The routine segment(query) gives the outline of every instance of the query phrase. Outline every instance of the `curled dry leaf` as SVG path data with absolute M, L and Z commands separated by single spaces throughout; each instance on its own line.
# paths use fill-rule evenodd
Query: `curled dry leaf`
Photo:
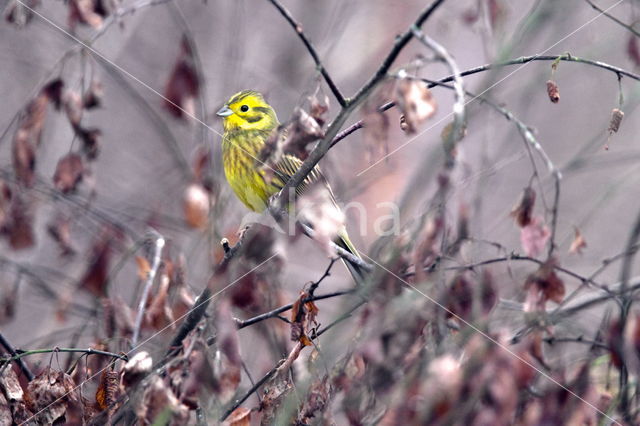
M 521 229 L 521 244 L 527 256 L 536 257 L 543 251 L 550 237 L 551 233 L 548 227 L 540 217 L 534 217 L 529 224 Z
M 610 120 L 608 130 L 610 134 L 617 133 L 620 127 L 622 121 L 624 117 L 624 112 L 617 108 L 614 108 L 612 111 Z
M 548 80 L 546 84 L 547 88 L 547 92 L 549 99 L 552 103 L 558 103 L 560 99 L 559 89 L 557 84 L 556 82 L 552 80 Z
M 111 231 L 105 230 L 99 238 L 95 241 L 91 250 L 90 260 L 84 275 L 80 282 L 80 288 L 89 292 L 98 297 L 102 297 L 106 296 L 106 286 L 108 283 L 108 278 L 109 268 L 111 260 L 113 239 L 116 238 Z
M 53 178 L 53 182 L 55 187 L 62 192 L 66 194 L 75 191 L 77 187 L 82 181 L 84 176 L 85 170 L 82 158 L 78 153 L 70 153 L 59 159 Z
M 177 426 L 187 425 L 190 417 L 189 408 L 178 399 L 170 387 L 157 375 L 153 375 L 146 386 L 142 398 L 135 408 L 135 412 L 141 424 L 157 424 Z
M 100 410 L 113 410 L 117 401 L 119 390 L 119 382 L 120 374 L 116 371 L 107 368 L 103 370 L 95 396 L 96 404 Z
M 251 410 L 243 407 L 238 407 L 232 412 L 222 424 L 222 426 L 250 426 L 251 422 Z
M 211 202 L 210 194 L 200 183 L 191 183 L 185 190 L 183 201 L 183 211 L 185 222 L 189 227 L 196 229 L 202 229 L 206 228 L 209 221 L 209 217 Z
M 416 133 L 418 126 L 435 114 L 437 108 L 435 99 L 425 83 L 420 80 L 405 78 L 399 81 L 397 85 L 396 102 L 404 116 L 406 124 L 406 131 L 411 134 Z
M 304 425 L 309 424 L 309 420 L 323 413 L 327 408 L 327 406 L 331 397 L 331 385 L 326 374 L 323 378 L 319 378 L 314 381 L 307 393 L 306 397 L 298 411 L 297 424 Z
M 79 93 L 71 90 L 66 90 L 62 97 L 62 102 L 65 112 L 70 123 L 75 130 L 80 125 L 82 118 L 84 105 L 83 104 L 82 98 Z
M 29 102 L 21 116 L 13 141 L 13 166 L 17 179 L 26 186 L 31 186 L 33 182 L 36 160 L 36 150 L 40 143 L 46 116 L 48 103 L 52 102 L 57 106 L 59 105 L 61 92 L 64 84 L 60 79 L 55 79 L 43 87 L 35 98 Z
M 89 109 L 96 108 L 101 106 L 104 95 L 104 89 L 102 83 L 98 80 L 92 80 L 88 89 L 84 94 L 82 100 L 82 104 L 85 109 Z
M 0 394 L 5 400 L 6 407 L 2 408 L 3 403 L 0 400 L 0 408 L 4 416 L 9 415 L 9 422 L 0 424 L 25 424 L 31 418 L 33 414 L 28 408 L 25 399 L 25 394 L 20 384 L 18 377 L 13 368 L 13 364 L 7 363 L 0 367 Z M 6 408 L 9 410 L 7 414 Z
M 582 250 L 587 247 L 586 241 L 579 229 L 576 226 L 574 229 L 574 238 L 569 249 L 569 253 L 573 253 L 582 254 Z
M 640 67 L 640 48 L 638 44 L 638 39 L 636 35 L 630 33 L 628 37 L 627 48 L 627 54 L 633 63 L 635 67 Z
M 47 232 L 58 245 L 62 256 L 71 256 L 77 252 L 73 247 L 71 239 L 71 228 L 70 219 L 67 217 L 57 216 L 54 220 L 47 225 Z
M 260 404 L 260 410 L 262 414 L 261 426 L 276 424 L 278 410 L 293 387 L 287 375 L 276 375 L 265 387 L 265 388 L 262 400 Z
M 25 249 L 33 246 L 35 242 L 35 238 L 33 228 L 33 218 L 34 214 L 33 201 L 26 199 L 26 194 L 15 194 L 12 198 L 8 221 L 5 225 L 4 230 L 8 237 L 10 245 L 13 249 L 18 250 Z
M 52 424 L 64 417 L 70 405 L 74 405 L 79 403 L 80 399 L 75 388 L 75 384 L 70 376 L 61 371 L 57 371 L 47 368 L 30 382 L 27 389 L 26 398 L 30 411 L 37 413 L 36 420 L 45 424 Z
M 526 187 L 521 194 L 520 198 L 511 211 L 510 215 L 515 218 L 516 222 L 520 227 L 524 227 L 530 224 L 532 221 L 533 210 L 535 205 L 536 193 L 531 187 Z
M 185 35 L 181 42 L 181 49 L 173 69 L 166 86 L 164 94 L 166 99 L 164 105 L 171 114 L 177 118 L 184 118 L 184 115 L 194 116 L 195 110 L 195 100 L 198 95 L 200 88 L 200 83 L 196 69 L 192 50 Z
M 154 330 L 164 330 L 166 326 L 171 329 L 175 329 L 174 317 L 173 312 L 169 304 L 169 298 L 168 300 L 170 280 L 166 273 L 163 273 L 160 278 L 160 284 L 156 293 L 151 300 L 145 313 L 145 319 L 147 324 Z
M 557 264 L 556 260 L 552 258 L 540 266 L 539 269 L 528 277 L 525 283 L 525 291 L 527 291 L 524 308 L 525 312 L 529 312 L 544 311 L 546 302 L 551 301 L 560 304 L 564 298 L 565 292 L 564 282 L 557 276 L 555 268 Z
M 103 16 L 98 12 L 102 12 L 101 5 L 104 2 L 101 0 L 71 0 L 69 4 L 69 9 L 68 24 L 70 29 L 74 31 L 78 23 L 90 26 L 96 29 L 101 28 L 103 21 Z
M 200 397 L 209 395 L 217 390 L 217 383 L 212 365 L 208 347 L 202 338 L 198 338 L 198 340 L 194 343 L 193 348 L 189 356 L 189 364 L 188 375 L 182 387 L 181 400 L 191 407 L 196 408 L 199 404 L 198 402 Z
M 291 340 L 300 342 L 305 346 L 310 346 L 312 343 L 309 337 L 314 329 L 319 325 L 316 320 L 316 317 L 319 311 L 314 302 L 302 302 L 311 295 L 307 292 L 301 292 L 300 296 L 293 305 L 291 312 Z

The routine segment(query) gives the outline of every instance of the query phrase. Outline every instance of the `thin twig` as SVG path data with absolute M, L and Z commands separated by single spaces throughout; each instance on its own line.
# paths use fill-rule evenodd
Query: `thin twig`
M 331 247 L 335 250 L 336 254 L 338 255 L 346 261 L 363 270 L 368 271 L 373 271 L 373 266 L 357 256 L 343 248 L 339 246 L 333 242 L 330 242 Z M 300 225 L 304 234 L 313 239 L 315 235 L 315 231 L 311 227 L 306 224 L 300 223 Z
M 352 112 L 365 101 L 376 86 L 385 78 L 388 71 L 400 53 L 413 36 L 411 28 L 415 27 L 420 28 L 423 24 L 445 0 L 436 0 L 423 11 L 413 25 L 400 36 L 383 62 L 373 75 L 360 89 L 353 98 L 348 101 L 328 127 L 325 135 L 316 145 L 307 158 L 292 177 L 288 180 L 281 192 L 275 207 L 276 215 L 282 210 L 282 206 L 288 205 L 290 201 L 291 189 L 295 190 L 302 183 L 317 164 L 326 154 L 329 149 L 334 138 Z
M 48 353 L 57 353 L 61 352 L 68 353 L 82 353 L 86 355 L 102 355 L 120 359 L 128 362 L 128 357 L 125 353 L 120 354 L 89 348 L 60 348 L 56 347 L 56 348 L 39 349 L 35 350 L 21 351 L 7 358 L 0 358 L 0 363 L 15 361 L 27 356 Z M 32 376 L 30 380 L 34 377 Z
M 23 361 L 20 356 L 13 347 L 10 343 L 4 336 L 1 332 L 0 334 L 0 342 L 7 352 L 13 357 L 8 359 L 15 361 L 29 382 L 33 380 L 34 376 L 28 367 Z
M 152 232 L 156 238 L 155 245 L 155 249 L 152 266 L 151 267 L 147 274 L 147 279 L 139 303 L 131 344 L 131 348 L 135 348 L 139 337 L 144 315 L 145 308 L 148 301 L 149 294 L 161 263 L 161 256 L 165 241 L 164 237 L 155 231 Z
M 347 106 L 348 100 L 344 98 L 341 92 L 330 76 L 313 45 L 304 32 L 301 24 L 297 22 L 288 10 L 277 0 L 269 0 L 293 28 L 305 46 L 315 63 L 317 68 L 325 80 L 330 89 L 340 105 L 343 108 Z
M 294 303 L 289 303 L 291 304 L 284 305 L 271 311 L 255 316 L 246 320 L 235 319 L 239 330 L 270 318 L 276 318 L 282 313 L 292 309 Z M 332 298 L 354 293 L 355 289 L 350 290 L 345 290 L 322 295 L 305 298 L 300 302 L 304 303 Z
M 633 26 L 625 23 L 620 20 L 599 7 L 594 3 L 590 0 L 585 0 L 590 6 L 602 15 L 610 19 L 629 31 L 637 37 L 640 37 L 640 32 L 634 29 Z

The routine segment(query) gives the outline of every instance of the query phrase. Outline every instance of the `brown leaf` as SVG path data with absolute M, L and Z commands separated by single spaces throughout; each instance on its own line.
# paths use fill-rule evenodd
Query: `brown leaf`
M 560 304 L 564 298 L 565 292 L 564 282 L 557 276 L 555 269 L 557 262 L 552 258 L 540 266 L 540 268 L 533 274 L 529 275 L 525 283 L 525 290 L 532 292 L 537 306 L 537 310 L 543 311 L 545 303 L 550 300 Z
M 222 426 L 250 426 L 251 422 L 251 410 L 243 407 L 238 407 L 232 412 L 222 424 Z
M 191 183 L 185 190 L 183 201 L 183 213 L 186 224 L 192 228 L 198 229 L 202 229 L 206 228 L 209 222 L 209 215 L 211 204 L 211 200 L 210 193 L 201 185 L 197 183 Z
M 104 89 L 102 83 L 98 80 L 92 80 L 88 89 L 84 94 L 82 101 L 82 105 L 85 109 L 89 109 L 96 108 L 101 106 L 104 95 Z
M 574 238 L 569 249 L 569 253 L 578 254 L 582 254 L 582 250 L 587 247 L 586 241 L 580 231 L 576 226 L 574 229 Z
M 78 23 L 90 26 L 98 30 L 102 25 L 103 21 L 102 17 L 98 12 L 98 4 L 101 0 L 71 0 L 69 4 L 69 9 L 68 24 L 70 29 L 74 31 Z
M 75 389 L 75 384 L 70 376 L 61 371 L 56 371 L 46 368 L 43 373 L 39 374 L 29 383 L 26 395 L 26 400 L 30 410 L 35 413 L 38 413 L 35 420 L 47 424 L 52 424 L 63 417 L 67 411 L 68 406 L 79 403 L 80 399 Z
M 100 149 L 100 138 L 102 134 L 101 130 L 96 128 L 89 128 L 87 129 L 79 127 L 75 129 L 78 136 L 83 144 L 82 148 L 84 153 L 89 160 L 94 160 L 99 155 Z
M 181 398 L 186 403 L 195 407 L 199 406 L 198 401 L 201 396 L 207 396 L 218 389 L 218 385 L 209 353 L 209 349 L 203 339 L 199 338 L 194 344 L 193 349 L 189 357 L 189 373 L 184 383 Z
M 145 387 L 143 395 L 135 409 L 136 416 L 141 424 L 151 424 L 158 422 L 157 424 L 177 426 L 187 425 L 190 417 L 189 408 L 178 399 L 170 387 L 157 375 L 152 375 L 147 386 Z
M 309 112 L 312 119 L 321 127 L 325 124 L 326 120 L 325 116 L 329 109 L 329 97 L 321 90 L 317 90 L 314 94 L 308 98 L 310 107 Z
M 157 330 L 165 329 L 165 327 L 169 327 L 171 330 L 175 328 L 173 313 L 170 306 L 169 306 L 168 293 L 170 281 L 168 276 L 163 273 L 160 278 L 160 284 L 157 292 L 148 305 L 148 308 L 145 313 L 145 318 L 146 322 L 152 329 Z
M 95 397 L 97 405 L 100 410 L 114 410 L 119 391 L 119 373 L 106 367 L 102 373 Z
M 71 239 L 71 232 L 70 219 L 66 217 L 58 216 L 47 225 L 47 232 L 58 245 L 61 251 L 62 256 L 71 256 L 77 252 L 73 247 Z
M 638 39 L 636 35 L 630 33 L 628 37 L 627 48 L 627 54 L 633 63 L 635 67 L 640 67 L 640 48 L 638 45 Z
M 520 227 L 524 227 L 530 224 L 532 221 L 533 210 L 535 205 L 536 196 L 536 192 L 530 187 L 525 187 L 520 197 L 520 198 L 516 204 L 512 209 L 510 215 L 515 218 L 516 222 Z
M 135 256 L 135 260 L 137 267 L 137 272 L 138 278 L 141 282 L 146 280 L 151 269 L 149 262 L 145 257 L 141 256 Z
M 36 159 L 35 150 L 40 143 L 42 131 L 46 114 L 46 108 L 49 101 L 45 94 L 41 93 L 34 100 L 29 103 L 22 117 L 14 138 L 13 149 L 13 165 L 16 176 L 20 182 L 28 186 L 32 185 L 34 177 Z
M 75 191 L 77 187 L 83 180 L 85 170 L 82 158 L 78 153 L 70 153 L 59 159 L 53 178 L 53 182 L 55 187 L 62 192 L 66 194 Z
M 407 133 L 413 134 L 417 132 L 418 126 L 435 114 L 437 108 L 435 100 L 432 95 L 426 84 L 419 80 L 406 78 L 400 80 L 397 85 L 396 102 L 400 110 L 405 117 Z
M 265 387 L 263 398 L 260 405 L 260 410 L 262 413 L 261 426 L 276 424 L 275 420 L 276 420 L 279 408 L 284 401 L 287 395 L 292 389 L 293 387 L 287 375 L 276 375 Z
M 91 250 L 90 260 L 84 275 L 80 282 L 80 288 L 91 293 L 97 297 L 102 297 L 106 296 L 106 288 L 112 252 L 112 246 L 114 235 L 106 229 L 99 238 L 95 241 Z
M 33 205 L 32 201 L 25 199 L 25 196 L 16 194 L 12 199 L 10 210 L 10 216 L 8 221 L 5 225 L 5 231 L 8 235 L 10 245 L 13 249 L 18 250 L 28 248 L 33 246 L 35 242 L 35 238 L 33 230 Z
M 547 93 L 549 98 L 552 103 L 558 103 L 560 99 L 559 89 L 557 84 L 555 81 L 549 80 L 548 80 L 546 84 L 547 86 Z
M 309 419 L 313 418 L 325 411 L 328 403 L 331 397 L 331 386 L 326 375 L 324 377 L 313 382 L 308 391 L 306 398 L 298 411 L 298 424 L 308 424 Z
M 550 237 L 551 233 L 549 229 L 539 217 L 534 217 L 529 224 L 521 229 L 521 244 L 525 253 L 527 256 L 536 257 L 543 251 Z
M 75 129 L 79 127 L 82 119 L 83 111 L 83 103 L 82 98 L 79 93 L 70 90 L 66 90 L 62 97 L 62 104 L 66 113 L 68 119 L 72 127 Z
M 185 114 L 193 116 L 195 109 L 195 100 L 198 95 L 200 87 L 200 83 L 196 69 L 192 52 L 186 36 L 183 36 L 181 44 L 181 49 L 165 89 L 164 95 L 166 99 L 164 105 L 171 114 L 177 118 L 184 118 Z

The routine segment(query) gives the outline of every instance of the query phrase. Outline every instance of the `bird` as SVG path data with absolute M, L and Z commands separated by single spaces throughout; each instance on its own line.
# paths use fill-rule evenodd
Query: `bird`
M 270 197 L 280 191 L 301 166 L 303 162 L 300 158 L 290 154 L 283 154 L 277 162 L 269 167 L 273 173 L 268 176 L 258 159 L 267 140 L 280 125 L 275 110 L 266 101 L 262 94 L 254 90 L 244 90 L 233 95 L 216 113 L 223 121 L 224 133 L 222 137 L 222 161 L 226 179 L 238 199 L 251 211 L 262 212 L 268 207 Z M 329 184 L 317 165 L 296 189 L 296 196 L 304 194 L 306 190 L 317 183 L 321 186 L 333 205 L 338 208 L 337 202 Z M 341 225 L 333 242 L 356 257 L 361 258 L 356 248 L 351 241 L 345 227 Z M 364 277 L 364 270 L 356 264 L 342 259 L 357 284 L 361 284 Z

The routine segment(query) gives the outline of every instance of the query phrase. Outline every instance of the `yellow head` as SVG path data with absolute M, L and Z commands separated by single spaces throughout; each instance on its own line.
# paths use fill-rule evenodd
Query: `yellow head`
M 232 96 L 226 103 L 216 114 L 223 118 L 224 129 L 226 132 L 239 129 L 244 130 L 271 130 L 278 126 L 278 120 L 275 112 L 271 106 L 267 104 L 262 95 L 256 91 L 246 90 Z

